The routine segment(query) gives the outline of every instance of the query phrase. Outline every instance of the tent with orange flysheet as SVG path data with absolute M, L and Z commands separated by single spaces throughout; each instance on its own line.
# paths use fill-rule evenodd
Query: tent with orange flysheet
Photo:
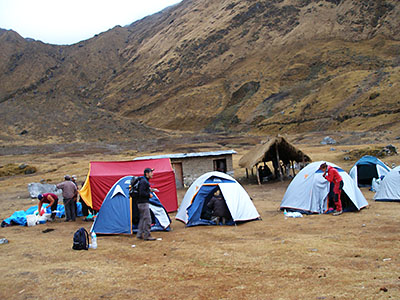
M 125 176 L 143 176 L 143 172 L 145 168 L 154 168 L 153 177 L 150 181 L 151 187 L 157 188 L 159 191 L 157 194 L 160 201 L 168 212 L 176 211 L 178 207 L 177 202 L 177 196 L 175 179 L 175 175 L 169 158 L 153 159 L 133 161 L 96 161 L 90 162 L 88 174 L 83 188 L 78 192 L 87 205 L 93 208 L 94 210 L 99 211 L 104 199 L 108 192 L 119 179 Z

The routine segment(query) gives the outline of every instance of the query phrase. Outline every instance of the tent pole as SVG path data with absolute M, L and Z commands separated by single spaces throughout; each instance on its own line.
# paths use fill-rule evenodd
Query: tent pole
M 292 164 L 293 176 L 294 178 L 296 176 L 295 171 L 294 165 L 294 161 L 292 159 L 291 164 Z
M 248 179 L 249 178 L 248 169 L 246 167 L 246 178 Z
M 280 161 L 278 149 L 278 145 L 279 144 L 275 143 L 275 147 L 277 160 L 278 164 L 279 177 L 280 181 L 283 181 L 283 176 L 280 164 Z
M 257 180 L 259 185 L 261 185 L 260 176 L 258 170 L 258 163 L 256 166 Z

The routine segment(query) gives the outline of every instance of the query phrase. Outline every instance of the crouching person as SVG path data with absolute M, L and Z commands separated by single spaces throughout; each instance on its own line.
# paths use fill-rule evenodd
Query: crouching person
M 219 189 L 218 189 L 210 200 L 207 205 L 212 211 L 212 221 L 214 221 L 218 226 L 221 222 L 225 226 L 227 222 L 232 219 L 230 212 L 226 203 Z
M 48 203 L 49 204 L 48 207 L 51 207 L 51 219 L 54 221 L 56 214 L 57 207 L 58 203 L 58 196 L 52 193 L 46 193 L 44 194 L 39 194 L 37 198 L 38 198 L 39 202 L 38 207 L 38 211 L 41 216 L 41 210 L 44 203 Z

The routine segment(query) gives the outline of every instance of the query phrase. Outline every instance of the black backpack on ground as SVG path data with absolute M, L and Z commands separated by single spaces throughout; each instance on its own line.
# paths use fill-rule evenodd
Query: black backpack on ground
M 73 244 L 72 249 L 77 250 L 88 250 L 89 248 L 89 235 L 85 228 L 81 227 L 81 228 L 77 230 L 74 234 L 73 240 Z

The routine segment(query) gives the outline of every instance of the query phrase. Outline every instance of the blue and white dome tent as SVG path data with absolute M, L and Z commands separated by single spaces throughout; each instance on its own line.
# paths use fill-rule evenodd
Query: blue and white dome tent
M 210 200 L 216 190 L 219 189 L 226 203 L 232 217 L 231 224 L 235 224 L 239 222 L 249 221 L 259 219 L 260 216 L 248 194 L 242 186 L 232 177 L 224 173 L 215 171 L 206 173 L 195 180 L 186 193 L 178 210 L 176 217 L 176 219 L 182 221 L 188 226 L 205 225 L 216 225 L 215 223 L 205 216 L 204 211 L 207 206 L 208 201 Z
M 390 168 L 384 164 L 381 160 L 373 156 L 366 155 L 359 159 L 350 170 L 349 173 L 350 177 L 361 187 L 366 186 L 371 186 L 373 178 L 377 179 L 382 178 L 390 171 Z
M 129 189 L 132 177 L 133 176 L 125 176 L 117 181 L 108 192 L 105 198 L 93 224 L 91 231 L 97 234 L 132 234 L 137 231 L 137 224 L 134 224 L 133 216 L 135 213 L 135 209 L 132 204 L 129 194 Z M 159 200 L 156 194 L 152 192 L 153 196 L 150 200 L 150 210 L 152 218 L 152 222 L 151 231 L 169 231 L 170 227 L 171 221 L 165 209 Z

